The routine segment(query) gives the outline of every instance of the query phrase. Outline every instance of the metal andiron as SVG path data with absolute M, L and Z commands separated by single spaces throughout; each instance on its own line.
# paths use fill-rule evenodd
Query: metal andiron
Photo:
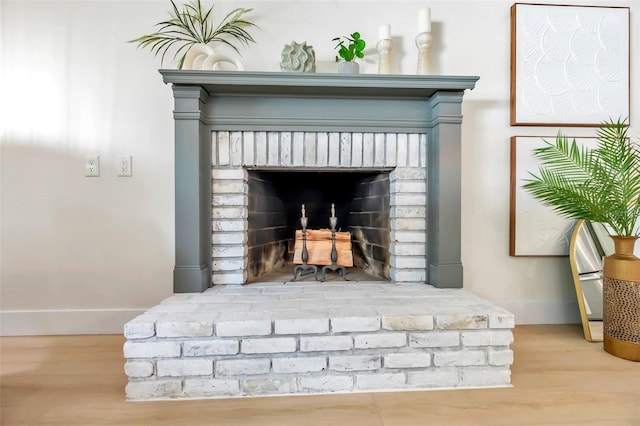
M 322 276 L 321 281 L 324 281 L 326 276 L 326 271 L 329 270 L 334 271 L 332 272 L 338 271 L 340 277 L 344 278 L 345 274 L 345 267 L 337 264 L 338 256 L 336 245 L 336 235 L 337 218 L 335 215 L 335 204 L 332 203 L 331 208 L 331 216 L 329 220 L 331 231 L 332 247 L 330 255 L 331 265 L 327 265 L 322 268 Z
M 305 206 L 306 205 L 302 204 L 301 213 L 302 215 L 300 219 L 302 230 L 302 248 L 301 255 L 302 265 L 297 265 L 294 269 L 294 275 L 293 280 L 295 281 L 299 275 L 306 275 L 313 272 L 316 280 L 318 280 L 317 274 L 318 272 L 317 266 L 307 264 L 309 256 L 306 244 L 306 239 L 308 220 L 305 213 Z

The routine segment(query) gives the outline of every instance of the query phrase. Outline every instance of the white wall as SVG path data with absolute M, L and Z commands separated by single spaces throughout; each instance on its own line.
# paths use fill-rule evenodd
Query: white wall
M 1 129 L 1 217 L 0 334 L 120 333 L 125 322 L 172 293 L 173 245 L 173 101 L 170 87 L 161 82 L 159 59 L 125 41 L 153 31 L 153 25 L 167 17 L 169 1 L 1 1 L 0 5 Z M 513 135 L 554 135 L 558 129 L 510 127 L 509 118 L 510 1 L 215 1 L 218 17 L 235 7 L 251 7 L 257 42 L 242 51 L 246 70 L 279 71 L 280 52 L 285 43 L 306 41 L 315 47 L 318 72 L 335 72 L 333 37 L 359 30 L 370 43 L 370 57 L 360 64 L 362 73 L 376 73 L 375 43 L 379 24 L 390 23 L 394 40 L 394 73 L 413 74 L 416 64 L 414 39 L 419 8 L 431 6 L 433 23 L 432 72 L 440 74 L 481 76 L 476 88 L 465 95 L 463 134 L 463 262 L 465 270 L 465 288 L 514 312 L 518 323 L 577 322 L 577 309 L 567 258 L 509 258 L 509 137 Z M 638 82 L 633 78 L 640 69 L 638 50 L 640 2 L 602 0 L 597 5 L 631 6 L 631 135 L 637 135 L 640 116 Z M 116 177 L 116 157 L 121 154 L 133 155 L 133 177 Z M 84 159 L 87 154 L 101 155 L 101 177 L 84 177 Z M 566 131 L 573 136 L 593 136 L 593 129 L 573 128 Z M 562 1 L 563 4 L 590 4 L 586 2 Z

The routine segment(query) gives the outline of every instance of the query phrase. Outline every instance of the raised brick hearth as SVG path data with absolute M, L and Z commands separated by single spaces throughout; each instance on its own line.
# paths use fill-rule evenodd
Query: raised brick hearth
M 318 285 L 314 280 L 305 282 L 252 284 L 247 286 L 215 286 L 203 293 L 174 295 L 125 326 L 125 370 L 130 379 L 125 392 L 128 399 L 206 398 L 394 390 L 421 390 L 509 386 L 513 355 L 509 347 L 512 342 L 513 315 L 461 289 L 436 289 L 426 284 L 333 281 Z

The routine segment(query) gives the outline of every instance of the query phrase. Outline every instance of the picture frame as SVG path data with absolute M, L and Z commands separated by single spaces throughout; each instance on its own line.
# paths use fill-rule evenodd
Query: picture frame
M 511 8 L 511 94 L 510 105 L 511 125 L 532 126 L 572 126 L 595 127 L 607 119 L 625 119 L 629 117 L 630 101 L 630 7 L 578 6 L 544 4 L 514 3 Z
M 522 187 L 526 179 L 530 178 L 530 172 L 537 174 L 540 163 L 533 155 L 533 150 L 545 145 L 545 141 L 555 141 L 555 136 L 512 136 L 510 140 L 510 155 L 511 159 L 510 176 L 509 255 L 516 257 L 549 257 L 568 256 L 570 243 L 575 221 L 561 216 L 528 193 Z M 597 137 L 567 137 L 571 142 L 574 138 L 578 144 L 593 148 L 597 146 Z

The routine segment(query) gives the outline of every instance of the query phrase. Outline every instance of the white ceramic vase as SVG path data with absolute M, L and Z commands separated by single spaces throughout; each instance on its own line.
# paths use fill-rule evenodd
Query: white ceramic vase
M 358 74 L 359 72 L 359 65 L 357 62 L 353 61 L 343 61 L 338 63 L 338 71 L 339 73 L 350 74 Z

